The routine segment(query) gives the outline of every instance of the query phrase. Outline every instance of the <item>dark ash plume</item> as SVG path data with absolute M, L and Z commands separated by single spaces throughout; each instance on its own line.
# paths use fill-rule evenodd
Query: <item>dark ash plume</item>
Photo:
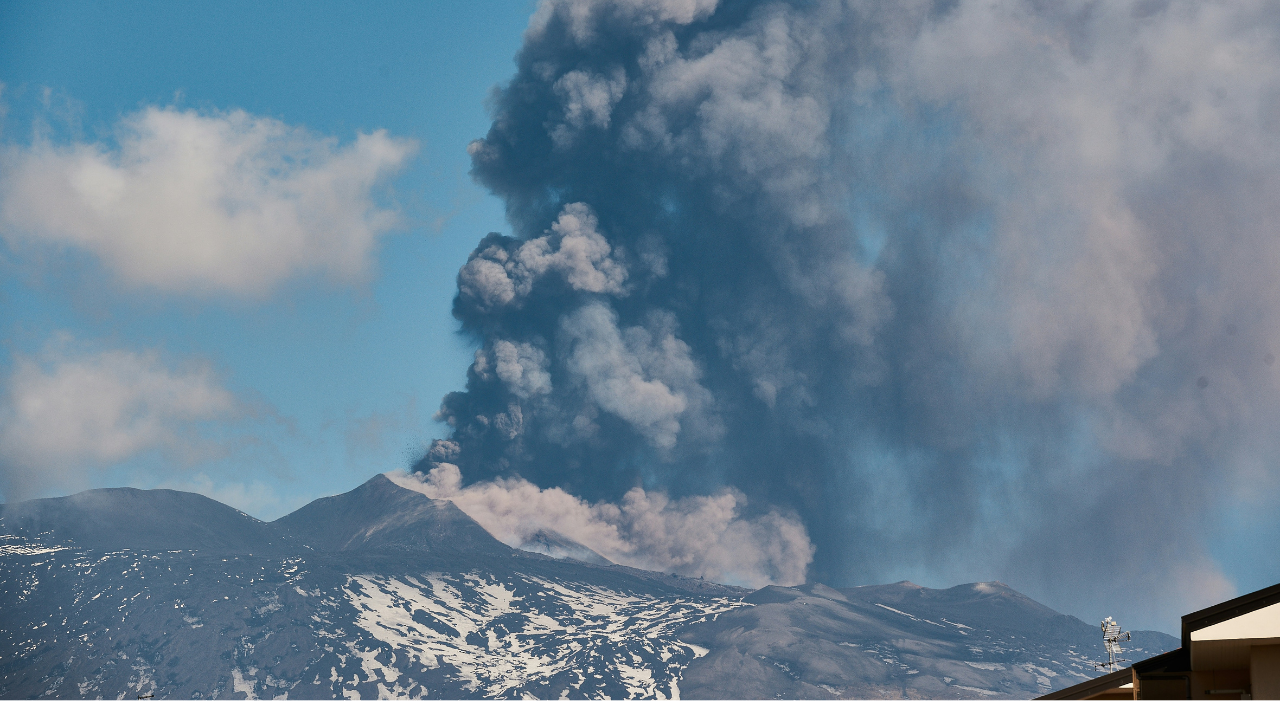
M 1171 625 L 1156 616 L 1230 592 L 1200 533 L 1246 482 L 1275 491 L 1276 369 L 1264 359 L 1278 344 L 1274 186 L 1280 185 L 1275 112 L 1280 78 L 1275 12 L 1266 6 L 1179 4 L 898 3 L 546 0 L 531 22 L 513 81 L 498 93 L 491 132 L 471 146 L 474 175 L 506 202 L 514 236 L 486 236 L 459 274 L 454 313 L 479 346 L 465 392 L 446 396 L 440 414 L 453 430 L 415 468 L 457 465 L 465 483 L 516 476 L 596 502 L 616 502 L 635 486 L 686 498 L 730 487 L 746 497 L 745 518 L 794 513 L 817 546 L 809 577 L 841 586 L 908 574 L 938 583 L 998 577 L 1064 608 L 1091 615 L 1104 600 L 1148 625 Z

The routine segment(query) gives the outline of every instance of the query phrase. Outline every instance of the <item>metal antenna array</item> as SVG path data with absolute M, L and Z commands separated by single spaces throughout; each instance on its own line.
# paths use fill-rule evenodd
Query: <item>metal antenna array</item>
M 1101 623 L 1101 628 L 1104 638 L 1104 644 L 1108 657 L 1107 661 L 1094 663 L 1095 669 L 1105 669 L 1110 672 L 1117 671 L 1119 663 L 1130 661 L 1119 656 L 1122 652 L 1119 642 L 1131 640 L 1131 633 L 1126 631 L 1122 632 L 1118 623 L 1111 617 L 1107 617 Z

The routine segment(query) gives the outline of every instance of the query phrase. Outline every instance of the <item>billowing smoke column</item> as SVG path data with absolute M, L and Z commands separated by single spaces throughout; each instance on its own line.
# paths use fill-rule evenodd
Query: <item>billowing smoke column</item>
M 1167 627 L 1176 611 L 1232 593 L 1203 536 L 1233 501 L 1263 504 L 1277 491 L 1278 378 L 1272 351 L 1280 347 L 1280 53 L 1277 8 L 1267 3 L 743 2 L 704 0 L 545 0 L 530 23 L 514 79 L 495 96 L 493 128 L 471 146 L 474 176 L 505 201 L 514 236 L 487 235 L 460 272 L 454 314 L 479 344 L 465 392 L 446 396 L 440 414 L 453 430 L 415 468 L 441 481 L 455 465 L 464 484 L 531 484 L 602 504 L 656 491 L 678 499 L 733 491 L 733 520 L 804 525 L 815 549 L 807 577 L 840 586 L 911 575 L 938 583 L 999 577 L 1074 612 L 1124 611 L 1137 623 Z M 769 563 L 784 581 L 809 559 L 805 542 Z

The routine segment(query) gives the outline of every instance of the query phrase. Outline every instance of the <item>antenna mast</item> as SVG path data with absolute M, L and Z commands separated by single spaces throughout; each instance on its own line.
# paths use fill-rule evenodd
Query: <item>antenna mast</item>
M 1119 663 L 1130 661 L 1121 657 L 1122 650 L 1119 643 L 1131 640 L 1131 634 L 1127 631 L 1122 632 L 1119 624 L 1111 617 L 1107 617 L 1101 623 L 1101 629 L 1104 639 L 1104 644 L 1107 654 L 1107 661 L 1094 663 L 1095 669 L 1105 669 L 1110 672 L 1116 671 L 1119 667 Z

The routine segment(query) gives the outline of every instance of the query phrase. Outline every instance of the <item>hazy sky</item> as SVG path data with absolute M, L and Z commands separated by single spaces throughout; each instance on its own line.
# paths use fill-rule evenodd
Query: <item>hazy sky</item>
M 702 0 L 551 0 L 412 4 L 6 4 L 0 8 L 0 379 L 0 494 L 6 501 L 118 485 L 196 490 L 268 519 L 384 471 L 415 466 L 404 484 L 457 502 L 508 543 L 551 527 L 626 563 L 753 585 L 814 579 L 841 586 L 909 579 L 931 587 L 997 578 L 1064 612 L 1175 632 L 1179 614 L 1280 580 L 1280 560 L 1266 556 L 1280 540 L 1280 311 L 1280 9 L 1268 2 L 910 2 Z

